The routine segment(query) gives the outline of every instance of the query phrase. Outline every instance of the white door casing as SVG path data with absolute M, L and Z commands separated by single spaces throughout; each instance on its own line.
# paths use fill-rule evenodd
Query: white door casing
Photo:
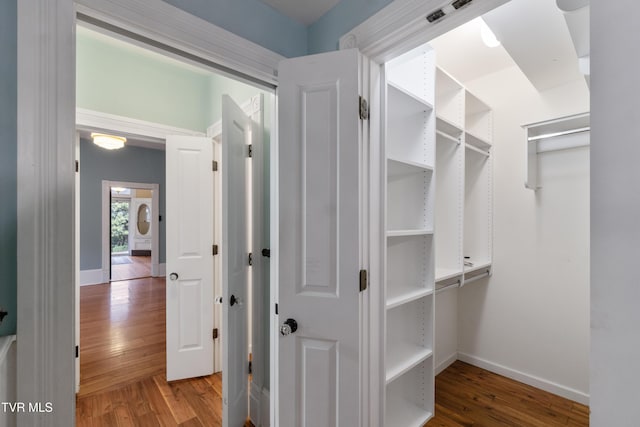
M 280 326 L 289 318 L 297 320 L 298 330 L 287 336 L 279 335 L 277 352 L 276 421 L 280 427 L 319 426 L 360 426 L 360 304 L 358 278 L 360 267 L 360 157 L 358 108 L 360 73 L 358 51 L 354 49 L 284 60 L 279 66 L 278 118 L 278 243 L 277 272 L 279 283 L 278 306 Z
M 213 207 L 214 187 L 212 166 L 213 152 L 213 141 L 208 137 L 168 136 L 166 142 L 166 252 L 167 274 L 166 295 L 167 381 L 213 374 L 213 274 L 214 211 Z
M 251 136 L 251 121 L 239 106 L 227 94 L 222 97 L 222 157 L 221 161 L 222 183 L 222 243 L 221 247 L 222 265 L 222 336 L 224 340 L 223 353 L 223 427 L 235 427 L 244 425 L 248 415 L 248 347 L 249 343 L 248 326 L 249 279 L 250 271 L 249 259 L 250 245 L 250 194 L 247 190 L 249 170 L 249 144 Z

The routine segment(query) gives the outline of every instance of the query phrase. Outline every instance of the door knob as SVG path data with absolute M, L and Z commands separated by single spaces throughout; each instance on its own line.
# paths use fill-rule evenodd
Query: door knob
M 292 333 L 297 332 L 296 331 L 298 327 L 296 320 L 294 319 L 288 318 L 283 324 L 280 328 L 280 333 L 284 336 L 288 335 Z
M 176 281 L 178 278 L 179 277 L 177 273 L 174 272 L 170 274 L 170 277 L 169 275 L 171 281 Z

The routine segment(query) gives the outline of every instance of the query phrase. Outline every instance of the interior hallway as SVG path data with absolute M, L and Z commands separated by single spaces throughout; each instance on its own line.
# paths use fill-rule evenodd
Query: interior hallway
M 222 379 L 220 374 L 169 383 L 165 380 L 165 278 L 146 278 L 142 279 L 81 287 L 80 295 L 81 347 L 80 367 L 81 375 L 80 391 L 77 397 L 76 417 L 78 426 L 157 426 L 220 426 L 222 414 Z
M 151 277 L 151 256 L 140 256 L 118 255 L 111 255 L 111 275 L 112 281 L 130 280 L 133 279 Z

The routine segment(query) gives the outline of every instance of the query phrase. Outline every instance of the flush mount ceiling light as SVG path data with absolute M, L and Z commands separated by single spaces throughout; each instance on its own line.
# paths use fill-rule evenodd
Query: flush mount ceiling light
M 91 136 L 93 143 L 104 149 L 111 150 L 120 149 L 124 147 L 126 141 L 126 137 L 122 137 L 104 134 L 98 133 L 92 133 Z
M 495 35 L 485 22 L 485 21 L 480 18 L 480 29 L 481 37 L 483 42 L 486 46 L 491 48 L 495 47 L 500 46 L 501 42 L 497 39 Z

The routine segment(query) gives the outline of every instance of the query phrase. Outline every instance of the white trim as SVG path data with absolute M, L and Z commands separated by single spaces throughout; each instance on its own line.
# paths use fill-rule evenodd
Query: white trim
M 109 244 L 110 227 L 109 204 L 111 187 L 120 187 L 152 190 L 152 206 L 151 210 L 152 214 L 151 233 L 152 246 L 151 251 L 151 275 L 158 278 L 159 265 L 159 184 L 155 183 L 140 183 L 121 181 L 116 181 L 102 180 L 102 184 L 101 234 L 101 267 L 103 279 L 103 283 L 108 283 L 110 278 L 110 256 L 111 256 Z
M 156 0 L 76 0 L 78 13 L 146 38 L 218 65 L 225 69 L 232 70 L 272 85 L 277 83 L 277 65 L 284 57 L 278 54 L 173 6 L 167 3 Z M 169 52 L 155 48 L 165 55 Z
M 455 352 L 449 356 L 439 363 L 438 364 L 435 368 L 435 374 L 436 376 L 446 369 L 451 365 L 457 360 L 458 360 L 458 354 L 459 353 Z
M 155 277 L 166 277 L 166 263 L 162 263 L 158 264 L 157 276 Z
M 571 388 L 539 377 L 516 370 L 484 359 L 464 353 L 458 352 L 458 359 L 462 361 L 481 368 L 504 376 L 520 382 L 585 405 L 589 406 L 589 394 Z
M 254 426 L 260 426 L 263 412 L 262 405 L 263 401 L 262 396 L 263 390 L 258 386 L 252 382 L 250 382 L 249 399 L 249 417 L 251 421 Z
M 431 24 L 425 19 L 428 14 L 451 2 L 440 0 L 396 0 L 340 38 L 340 48 L 345 49 L 357 47 L 365 55 L 376 62 L 383 63 L 427 42 L 461 25 L 466 22 L 491 10 L 510 0 L 487 0 L 473 2 L 436 22 Z
M 179 128 L 112 114 L 80 108 L 76 108 L 76 129 L 91 132 L 112 132 L 116 131 L 120 134 L 126 137 L 159 145 L 159 148 L 164 148 L 166 137 L 170 135 L 204 136 L 204 133 L 187 129 Z
M 103 275 L 103 269 L 94 269 L 92 270 L 81 270 L 79 275 L 80 279 L 80 286 L 83 286 L 99 284 L 108 283 L 108 279 L 105 283 Z
M 17 426 L 72 426 L 75 419 L 75 310 L 74 225 L 75 215 L 74 198 L 75 84 L 75 43 L 74 6 L 72 0 L 19 0 L 17 4 L 17 168 L 18 193 L 17 198 L 17 295 L 17 402 L 52 402 L 54 413 L 17 413 Z

